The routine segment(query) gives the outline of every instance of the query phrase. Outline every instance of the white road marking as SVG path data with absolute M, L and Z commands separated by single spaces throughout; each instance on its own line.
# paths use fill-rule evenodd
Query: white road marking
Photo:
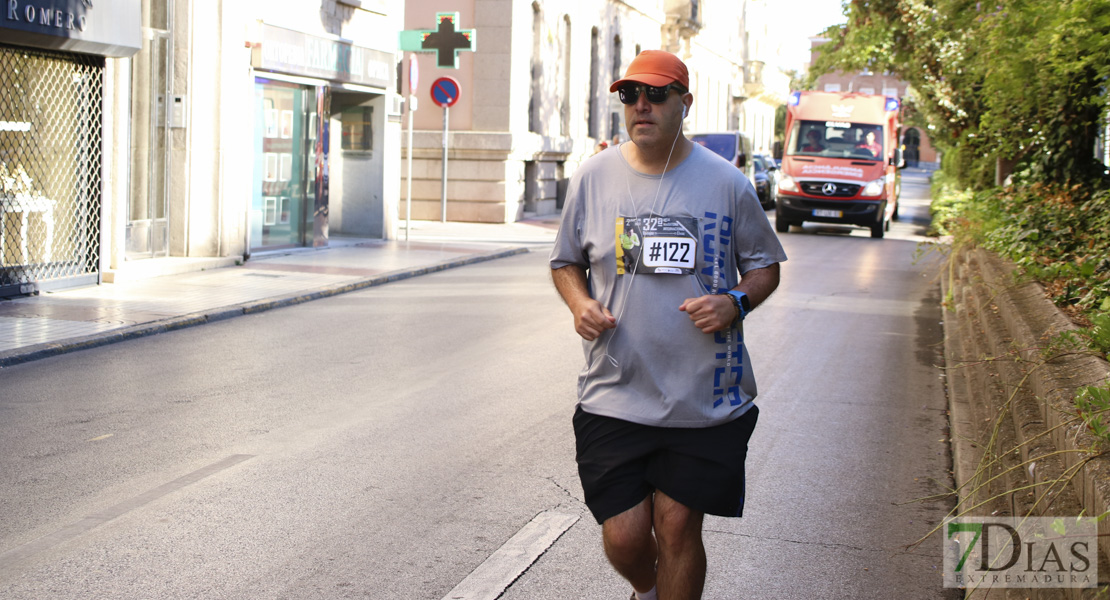
M 564 533 L 579 520 L 579 516 L 546 511 L 539 514 L 521 529 L 445 596 L 443 600 L 494 600 L 526 570 Z

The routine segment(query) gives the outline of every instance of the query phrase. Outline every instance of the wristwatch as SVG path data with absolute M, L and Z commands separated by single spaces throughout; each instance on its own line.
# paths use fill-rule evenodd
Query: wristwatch
M 737 316 L 733 323 L 734 324 L 743 320 L 747 314 L 751 312 L 751 305 L 746 293 L 733 290 L 729 290 L 721 294 L 723 295 L 728 295 L 737 311 Z

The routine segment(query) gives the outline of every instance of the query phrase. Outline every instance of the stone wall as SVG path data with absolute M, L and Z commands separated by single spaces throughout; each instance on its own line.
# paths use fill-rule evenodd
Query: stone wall
M 1074 399 L 1077 389 L 1090 385 L 1105 385 L 1110 378 L 1110 364 L 1090 353 L 1050 351 L 1047 361 L 1043 351 L 1059 333 L 1076 327 L 1047 298 L 1040 284 L 1016 281 L 1013 265 L 982 249 L 953 250 L 942 278 L 945 301 L 945 346 L 955 478 L 965 507 L 987 502 L 972 515 L 1097 516 L 1110 510 L 1110 456 L 1101 456 L 1082 464 L 1095 442 L 1082 422 L 1077 420 Z M 1102 582 L 1110 575 L 1107 558 L 1110 552 L 1110 519 L 1099 524 L 1101 558 L 1099 566 Z M 1069 484 L 1053 484 L 1072 475 Z

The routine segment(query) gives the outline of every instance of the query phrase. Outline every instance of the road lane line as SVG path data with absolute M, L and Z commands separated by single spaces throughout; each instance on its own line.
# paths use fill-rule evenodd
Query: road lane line
M 16 547 L 0 554 L 0 573 L 34 555 L 86 533 L 92 529 L 153 501 L 247 460 L 254 456 L 237 454 L 197 470 L 102 511 L 88 516 L 53 533 Z
M 579 520 L 580 516 L 546 511 L 535 517 L 489 557 L 451 591 L 442 600 L 495 600 L 564 533 Z

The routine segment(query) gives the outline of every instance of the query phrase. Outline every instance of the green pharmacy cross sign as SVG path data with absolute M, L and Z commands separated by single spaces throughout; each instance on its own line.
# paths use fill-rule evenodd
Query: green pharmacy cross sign
M 400 49 L 404 51 L 421 52 L 437 52 L 437 67 L 459 69 L 458 54 L 460 50 L 476 51 L 476 35 L 475 30 L 458 30 L 456 27 L 459 21 L 459 12 L 441 12 L 436 14 L 439 29 L 433 30 L 413 30 L 401 31 L 399 35 Z

